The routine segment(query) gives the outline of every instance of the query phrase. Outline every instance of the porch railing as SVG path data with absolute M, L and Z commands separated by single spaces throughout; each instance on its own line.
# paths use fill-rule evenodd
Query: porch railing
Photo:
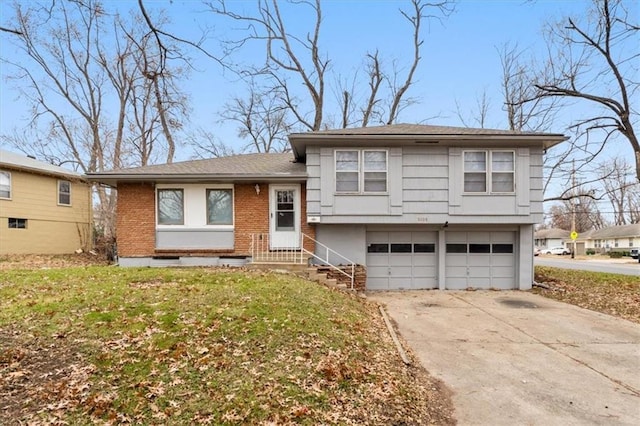
M 299 238 L 293 238 L 288 241 L 279 239 L 277 248 L 272 248 L 268 233 L 255 233 L 251 235 L 251 252 L 252 262 L 257 263 L 284 263 L 303 264 L 308 262 L 310 258 L 314 258 L 323 266 L 327 266 L 350 279 L 350 288 L 354 289 L 355 271 L 355 263 L 341 254 L 302 232 Z M 305 242 L 313 242 L 315 249 L 315 253 L 304 248 Z

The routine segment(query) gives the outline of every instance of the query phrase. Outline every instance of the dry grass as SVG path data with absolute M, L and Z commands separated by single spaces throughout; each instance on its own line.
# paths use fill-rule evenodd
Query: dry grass
M 583 271 L 562 269 L 549 267 L 535 266 L 535 281 L 549 285 L 551 289 L 534 288 L 533 292 L 543 296 L 589 309 L 640 323 L 640 276 L 634 276 Z
M 374 304 L 292 276 L 244 271 L 205 269 L 128 269 L 105 266 L 4 271 L 0 276 L 0 424 L 310 424 L 418 425 L 427 424 L 454 424 L 452 403 L 447 389 L 418 366 L 406 367 L 401 361 Z

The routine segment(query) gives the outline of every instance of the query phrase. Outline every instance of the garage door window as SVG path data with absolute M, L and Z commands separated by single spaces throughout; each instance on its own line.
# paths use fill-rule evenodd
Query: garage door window
M 492 252 L 495 254 L 509 254 L 513 253 L 513 244 L 493 244 L 492 247 Z
M 446 244 L 446 252 L 449 253 L 467 253 L 467 244 L 457 244 L 453 243 L 451 244 Z
M 377 243 L 373 243 L 368 245 L 368 253 L 388 253 L 389 251 L 389 245 L 387 244 Z
M 413 249 L 415 254 L 416 253 L 434 253 L 435 251 L 435 244 L 421 243 L 415 243 Z
M 490 253 L 491 251 L 491 245 L 489 244 L 483 244 L 471 243 L 473 244 L 469 244 L 469 253 Z
M 403 243 L 401 244 L 391 244 L 391 253 L 411 253 L 412 251 L 412 244 L 408 243 Z

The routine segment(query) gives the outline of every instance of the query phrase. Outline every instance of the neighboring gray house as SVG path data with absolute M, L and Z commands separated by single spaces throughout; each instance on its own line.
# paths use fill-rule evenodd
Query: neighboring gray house
M 467 288 L 530 289 L 533 279 L 534 225 L 543 221 L 543 151 L 567 139 L 562 135 L 421 125 L 400 124 L 384 126 L 290 134 L 291 154 L 255 154 L 122 170 L 90 175 L 89 179 L 118 187 L 118 251 L 128 264 L 148 264 L 163 255 L 176 264 L 196 263 L 198 259 L 228 256 L 255 258 L 257 244 L 275 253 L 287 249 L 312 251 L 336 265 L 346 262 L 333 251 L 366 268 L 366 288 L 370 290 L 403 289 L 463 289 Z M 190 247 L 189 235 L 197 236 L 198 247 Z
M 542 249 L 549 249 L 553 247 L 565 246 L 565 241 L 569 239 L 570 235 L 570 231 L 565 230 L 557 228 L 552 228 L 548 229 L 544 229 L 535 231 L 534 236 L 534 243 L 535 247 Z

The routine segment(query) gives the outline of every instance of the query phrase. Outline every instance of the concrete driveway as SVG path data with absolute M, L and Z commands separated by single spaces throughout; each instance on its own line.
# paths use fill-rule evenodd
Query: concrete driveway
M 640 325 L 524 292 L 494 292 L 407 291 L 370 293 L 368 298 L 385 304 L 389 314 L 396 322 L 400 332 L 428 371 L 452 389 L 457 418 L 460 425 L 640 425 Z

